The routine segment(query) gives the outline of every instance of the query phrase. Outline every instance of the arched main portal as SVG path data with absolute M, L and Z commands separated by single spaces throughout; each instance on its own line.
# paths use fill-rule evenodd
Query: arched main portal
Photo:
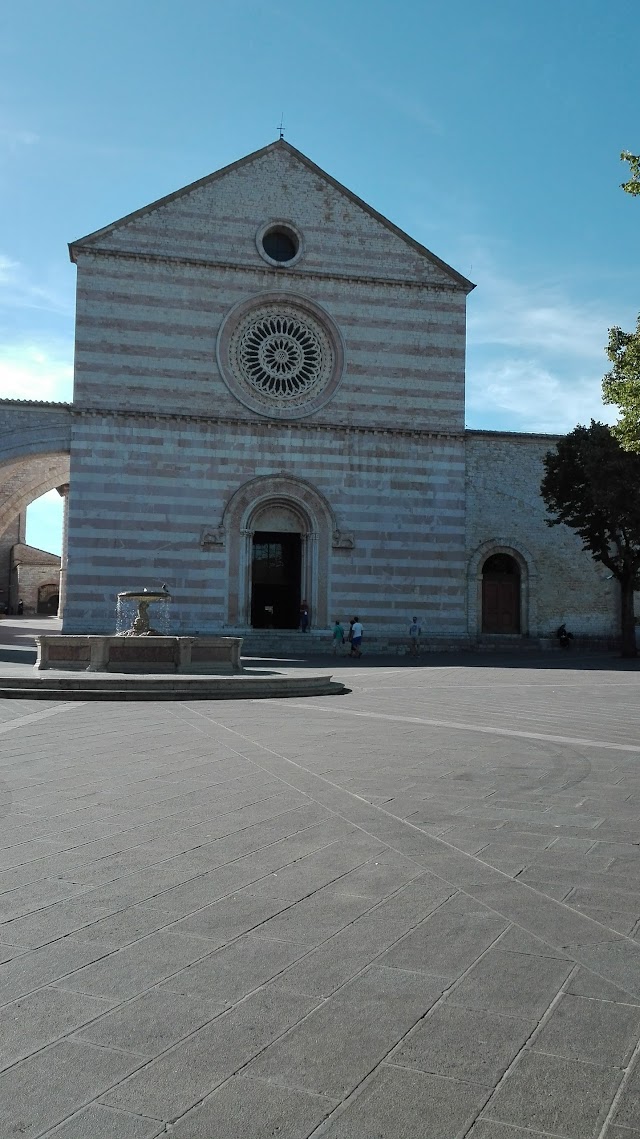
M 506 553 L 496 553 L 487 558 L 482 567 L 482 632 L 488 634 L 516 634 L 521 633 L 520 568 L 515 558 Z
M 327 628 L 330 601 L 329 590 L 329 559 L 333 533 L 337 528 L 333 512 L 324 498 L 311 484 L 286 474 L 255 478 L 238 489 L 228 502 L 222 519 L 228 552 L 228 591 L 227 622 L 231 627 L 297 628 L 301 600 L 308 602 L 311 626 Z

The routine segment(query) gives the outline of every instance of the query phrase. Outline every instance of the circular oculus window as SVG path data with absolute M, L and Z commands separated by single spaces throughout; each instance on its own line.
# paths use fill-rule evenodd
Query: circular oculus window
M 331 397 L 341 378 L 343 355 L 339 334 L 328 317 L 317 306 L 286 299 L 279 295 L 268 300 L 246 302 L 231 312 L 222 327 L 218 341 L 218 358 L 223 377 L 234 394 L 249 408 L 273 417 L 288 418 L 309 414 L 321 406 Z
M 256 236 L 256 245 L 261 258 L 274 267 L 292 267 L 300 258 L 303 251 L 302 236 L 295 226 L 288 222 L 271 222 L 262 226 Z

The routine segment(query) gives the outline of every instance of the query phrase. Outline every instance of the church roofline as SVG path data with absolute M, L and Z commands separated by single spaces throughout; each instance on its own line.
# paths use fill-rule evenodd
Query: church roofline
M 72 401 L 54 401 L 36 400 L 13 397 L 4 397 L 0 399 L 0 407 L 5 406 L 18 406 L 25 407 L 29 406 L 41 408 L 63 408 L 70 409 L 73 405 Z
M 61 561 L 61 557 L 53 552 L 37 547 L 25 542 L 18 542 L 13 545 L 12 550 L 14 561 L 27 560 L 27 557 L 21 558 L 15 551 L 31 551 L 44 556 L 52 560 L 46 563 L 44 562 L 38 564 L 53 566 L 59 566 Z
M 157 209 L 210 184 L 277 149 L 284 149 L 315 174 L 321 177 L 356 205 L 448 275 L 468 294 L 477 286 L 408 234 L 334 178 L 286 140 L 279 139 L 196 181 L 124 216 L 100 229 L 69 243 L 70 260 L 76 264 L 77 254 L 86 245 L 90 247 L 92 243 L 116 229 L 150 213 Z
M 465 428 L 465 436 L 472 436 L 515 439 L 534 439 L 557 440 L 563 437 L 563 433 L 559 432 L 539 432 L 515 431 L 496 429 L 477 429 Z

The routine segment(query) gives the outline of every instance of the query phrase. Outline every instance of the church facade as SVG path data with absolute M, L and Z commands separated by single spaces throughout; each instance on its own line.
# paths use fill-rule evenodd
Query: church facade
M 181 633 L 295 629 L 305 602 L 316 632 L 357 614 L 380 645 L 402 639 L 414 614 L 433 645 L 475 643 L 481 636 L 545 637 L 563 620 L 577 632 L 603 638 L 616 630 L 616 596 L 611 583 L 566 528 L 548 529 L 539 490 L 543 454 L 555 443 L 552 437 L 464 430 L 466 297 L 475 286 L 332 179 L 288 143 L 282 140 L 69 246 L 78 272 L 74 403 L 70 409 L 70 464 L 63 628 L 68 633 L 111 631 L 117 591 L 166 583 L 173 596 L 173 630 Z

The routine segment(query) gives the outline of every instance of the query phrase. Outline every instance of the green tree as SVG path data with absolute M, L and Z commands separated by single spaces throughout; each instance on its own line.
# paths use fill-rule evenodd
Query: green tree
M 621 160 L 629 163 L 630 180 L 621 184 L 621 188 L 626 192 L 632 195 L 640 195 L 640 155 L 634 155 L 627 151 L 621 153 Z
M 625 332 L 618 327 L 610 328 L 607 349 L 607 355 L 613 366 L 612 370 L 604 376 L 602 383 L 602 391 L 603 401 L 607 404 L 615 404 L 619 408 L 620 418 L 612 430 L 623 446 L 629 450 L 640 451 L 640 315 L 634 332 Z
M 548 452 L 544 459 L 545 474 L 541 486 L 541 493 L 551 517 L 546 520 L 549 527 L 563 524 L 575 530 L 594 559 L 608 568 L 620 586 L 620 628 L 622 657 L 637 657 L 635 634 L 634 590 L 640 587 L 640 455 L 624 449 L 607 425 L 592 420 L 589 427 L 579 426 L 557 443 L 555 451 Z

